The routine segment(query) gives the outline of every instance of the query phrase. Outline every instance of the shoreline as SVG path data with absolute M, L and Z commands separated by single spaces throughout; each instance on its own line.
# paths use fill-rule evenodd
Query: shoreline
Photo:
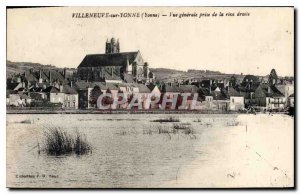
M 269 112 L 264 113 L 262 112 L 252 113 L 242 112 L 232 111 L 202 110 L 98 110 L 92 109 L 84 110 L 80 109 L 72 110 L 20 110 L 14 109 L 16 110 L 6 110 L 6 114 L 269 114 Z M 288 114 L 285 112 L 272 112 L 272 114 Z

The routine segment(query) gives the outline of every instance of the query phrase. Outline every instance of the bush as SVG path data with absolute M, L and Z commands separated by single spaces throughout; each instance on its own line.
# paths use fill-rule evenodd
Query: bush
M 60 128 L 58 127 L 52 127 L 47 129 L 44 133 L 45 141 L 43 150 L 49 155 L 54 155 L 56 156 L 70 154 L 75 153 L 76 155 L 80 155 L 89 153 L 91 151 L 91 147 L 89 143 L 86 140 L 85 135 L 82 134 L 77 131 L 73 134 L 68 133 Z

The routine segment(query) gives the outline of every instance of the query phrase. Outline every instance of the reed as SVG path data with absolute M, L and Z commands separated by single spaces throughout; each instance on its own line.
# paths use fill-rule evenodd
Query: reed
M 169 118 L 164 118 L 160 119 L 152 120 L 152 122 L 179 122 L 181 121 L 177 118 L 171 117 L 167 117 Z
M 85 135 L 76 131 L 75 134 L 68 133 L 62 129 L 58 127 L 51 127 L 44 131 L 44 138 L 43 151 L 44 151 L 49 155 L 53 155 L 57 156 L 71 154 L 82 155 L 91 152 L 91 147 L 89 143 L 87 142 L 86 137 Z

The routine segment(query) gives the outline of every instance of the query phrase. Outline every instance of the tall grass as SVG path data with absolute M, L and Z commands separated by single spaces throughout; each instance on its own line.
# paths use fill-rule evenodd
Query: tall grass
M 153 122 L 180 122 L 178 118 L 170 117 L 166 118 L 159 119 L 153 120 L 151 121 Z
M 189 125 L 179 124 L 173 124 L 173 128 L 176 129 L 180 130 L 180 129 L 184 130 L 190 128 L 190 126 Z
M 43 151 L 44 151 L 49 155 L 53 155 L 58 156 L 62 155 L 71 154 L 73 153 L 77 155 L 82 155 L 91 152 L 91 147 L 89 143 L 87 141 L 85 135 L 76 131 L 75 134 L 71 134 L 58 127 L 51 127 L 44 131 L 44 138 Z

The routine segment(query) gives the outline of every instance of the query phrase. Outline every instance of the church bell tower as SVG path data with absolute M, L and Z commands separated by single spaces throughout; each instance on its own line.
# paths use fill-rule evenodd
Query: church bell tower
M 119 53 L 120 51 L 120 47 L 119 40 L 116 41 L 115 38 L 111 38 L 110 42 L 108 39 L 106 42 L 106 50 L 105 48 L 106 52 L 104 53 L 108 54 L 113 53 Z

